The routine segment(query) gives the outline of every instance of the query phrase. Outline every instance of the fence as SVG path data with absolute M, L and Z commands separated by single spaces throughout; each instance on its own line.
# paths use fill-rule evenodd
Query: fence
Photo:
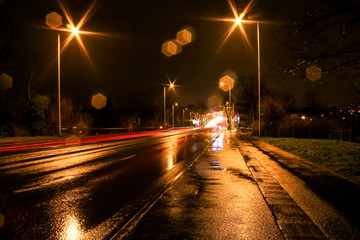
M 351 142 L 352 136 L 352 128 L 348 129 L 343 129 L 341 128 L 340 130 L 336 130 L 332 129 L 329 130 L 329 140 L 334 139 L 339 139 L 341 141 L 347 141 Z
M 294 128 L 279 132 L 267 134 L 270 132 L 265 130 L 267 129 L 262 129 L 262 136 L 269 137 L 284 137 L 303 138 L 324 139 L 346 141 L 360 142 L 359 129 L 355 129 L 355 131 L 351 128 L 347 129 L 343 128 L 339 129 L 314 128 L 309 127 L 304 127 L 300 128 Z M 254 131 L 254 135 L 258 135 L 258 131 Z

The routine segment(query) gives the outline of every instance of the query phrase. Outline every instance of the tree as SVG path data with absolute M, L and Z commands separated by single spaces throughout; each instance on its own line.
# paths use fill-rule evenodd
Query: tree
M 237 102 L 238 100 L 238 105 L 239 105 L 248 112 L 248 120 L 251 120 L 250 121 L 255 118 L 256 108 L 258 104 L 258 88 L 256 79 L 253 77 L 244 77 L 244 76 L 239 78 L 239 83 L 237 88 L 236 89 L 238 97 Z
M 272 135 L 273 137 L 277 133 L 279 124 L 281 120 L 285 115 L 285 111 L 283 106 L 280 101 L 275 98 L 274 98 L 269 95 L 268 95 L 266 96 L 265 96 L 261 103 L 262 121 L 261 127 L 265 134 L 265 136 Z
M 50 101 L 48 96 L 44 95 L 37 94 L 31 99 L 30 103 L 29 114 L 28 112 L 29 118 L 28 116 L 29 125 L 31 132 L 32 135 L 44 135 L 48 134 L 48 126 L 46 121 L 47 117 L 47 112 L 49 104 Z
M 287 41 L 281 40 L 284 45 L 295 51 L 295 62 L 285 64 L 287 68 L 285 72 L 295 76 L 303 76 L 306 68 L 310 66 L 316 65 L 324 72 L 351 73 L 358 76 L 360 73 L 358 66 L 360 59 L 360 36 L 358 33 L 360 25 L 360 2 L 355 0 L 319 0 L 316 6 L 312 9 L 308 11 L 306 15 L 299 19 L 297 19 L 288 26 L 286 30 L 287 34 Z

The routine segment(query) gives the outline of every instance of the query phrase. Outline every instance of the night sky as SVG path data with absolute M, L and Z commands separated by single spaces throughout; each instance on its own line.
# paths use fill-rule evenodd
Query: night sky
M 227 0 L 158 0 L 154 1 L 142 0 L 100 0 L 95 3 L 91 16 L 81 29 L 106 34 L 102 36 L 81 36 L 92 62 L 90 62 L 74 39 L 61 55 L 61 73 L 62 95 L 70 96 L 85 107 L 89 106 L 90 98 L 93 94 L 101 92 L 110 99 L 115 107 L 120 106 L 123 98 L 147 91 L 162 93 L 162 84 L 168 83 L 167 76 L 173 80 L 177 78 L 176 84 L 182 86 L 176 89 L 180 104 L 184 105 L 201 101 L 206 103 L 207 99 L 217 93 L 219 79 L 224 71 L 231 70 L 239 76 L 257 77 L 256 40 L 256 24 L 243 25 L 249 39 L 250 47 L 237 28 L 225 43 L 221 44 L 227 31 L 233 24 L 211 20 L 211 18 L 233 17 Z M 48 13 L 55 11 L 63 15 L 57 0 L 39 1 L 0 0 L 1 48 L 11 38 L 2 60 L 1 73 L 6 72 L 14 78 L 14 85 L 12 91 L 19 91 L 26 86 L 28 79 L 32 76 L 35 91 L 46 94 L 56 94 L 57 84 L 56 59 L 57 53 L 57 32 L 46 28 L 45 19 Z M 263 82 L 268 88 L 282 92 L 288 92 L 300 99 L 308 92 L 315 92 L 325 101 L 332 104 L 348 103 L 346 84 L 342 81 L 324 74 L 319 82 L 282 79 L 279 74 L 281 69 L 278 62 L 287 58 L 291 53 L 280 45 L 276 40 L 278 30 L 289 20 L 304 15 L 315 1 L 262 0 L 255 3 L 252 12 L 261 13 L 263 22 L 260 30 L 261 42 L 261 58 Z M 183 47 L 182 53 L 172 57 L 167 57 L 161 53 L 161 47 L 164 42 L 176 38 L 177 32 L 188 26 L 192 27 L 196 33 L 195 41 Z M 85 0 L 73 0 L 63 2 L 76 24 L 94 1 Z M 247 5 L 248 1 L 235 1 L 236 6 L 241 9 Z M 62 41 L 69 33 L 61 33 Z

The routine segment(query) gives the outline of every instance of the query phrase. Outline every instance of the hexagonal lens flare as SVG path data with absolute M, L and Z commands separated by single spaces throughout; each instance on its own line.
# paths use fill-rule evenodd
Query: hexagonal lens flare
M 182 46 L 176 39 L 165 42 L 162 46 L 162 53 L 168 57 L 170 57 L 180 53 L 182 50 Z
M 181 45 L 185 45 L 188 44 L 193 41 L 194 37 L 194 29 L 190 27 L 189 27 L 182 30 L 177 33 L 177 40 Z
M 107 102 L 107 99 L 103 94 L 99 93 L 97 94 L 92 97 L 91 104 L 94 108 L 99 109 L 100 109 L 105 107 Z
M 234 79 L 228 75 L 226 75 L 221 78 L 220 79 L 220 88 L 225 91 L 228 91 L 233 88 L 234 84 Z
M 55 12 L 52 12 L 46 15 L 46 23 L 49 27 L 54 28 L 56 28 L 60 26 L 61 24 L 62 26 L 62 18 L 60 14 L 59 16 L 59 14 Z
M 8 75 L 4 73 L 0 75 L 0 90 L 5 90 L 11 88 L 13 84 L 13 78 Z

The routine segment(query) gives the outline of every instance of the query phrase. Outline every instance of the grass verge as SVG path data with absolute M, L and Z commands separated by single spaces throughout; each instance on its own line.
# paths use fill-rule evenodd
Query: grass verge
M 355 181 L 360 183 L 360 144 L 358 143 L 345 142 L 336 140 L 310 139 L 282 138 L 268 138 L 262 137 L 257 139 L 259 139 L 272 145 L 310 161 L 325 167 L 345 176 Z

